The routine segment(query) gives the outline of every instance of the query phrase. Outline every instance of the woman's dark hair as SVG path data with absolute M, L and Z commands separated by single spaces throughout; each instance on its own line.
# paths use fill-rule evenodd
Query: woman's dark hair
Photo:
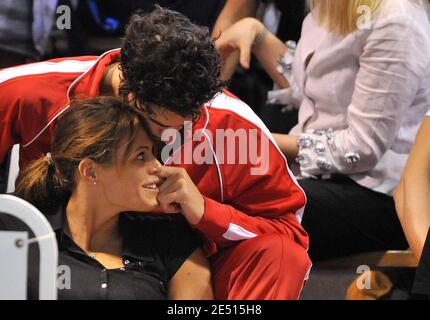
M 123 73 L 123 78 L 120 88 L 120 93 L 126 101 L 130 93 L 135 96 L 136 105 L 142 107 L 147 111 L 151 112 L 151 106 L 160 106 L 182 116 L 191 116 L 195 117 L 199 114 L 200 106 L 213 98 L 213 96 L 221 90 L 224 84 L 219 80 L 220 70 L 220 58 L 207 28 L 195 25 L 189 19 L 177 12 L 159 7 L 150 13 L 144 14 L 139 13 L 132 16 L 126 31 L 121 52 L 121 61 L 120 66 Z
M 80 161 L 86 158 L 101 164 L 108 164 L 115 163 L 118 159 L 117 151 L 125 142 L 127 146 L 123 159 L 128 156 L 132 142 L 138 129 L 142 127 L 143 123 L 138 113 L 135 109 L 115 98 L 101 97 L 88 100 L 72 102 L 69 108 L 61 118 L 55 130 L 52 152 L 34 161 L 23 170 L 18 177 L 15 195 L 33 204 L 43 212 L 55 209 L 66 202 L 76 186 L 76 174 Z

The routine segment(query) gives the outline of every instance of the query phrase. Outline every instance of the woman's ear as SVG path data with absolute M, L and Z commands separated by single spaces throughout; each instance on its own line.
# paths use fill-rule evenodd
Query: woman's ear
M 89 159 L 85 159 L 80 162 L 78 167 L 79 175 L 79 176 L 81 180 L 94 185 L 97 184 L 96 164 L 93 160 Z

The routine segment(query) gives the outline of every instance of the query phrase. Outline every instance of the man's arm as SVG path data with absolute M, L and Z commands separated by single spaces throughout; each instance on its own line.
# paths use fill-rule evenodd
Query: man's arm
M 267 169 L 253 174 L 249 171 L 257 167 L 253 165 L 224 164 L 222 176 L 224 177 L 224 203 L 205 197 L 205 210 L 201 220 L 194 227 L 221 246 L 228 246 L 238 241 L 249 239 L 267 233 L 279 233 L 289 235 L 304 247 L 308 248 L 308 238 L 300 223 L 306 201 L 305 194 L 289 171 L 286 160 L 273 142 L 269 141 L 268 151 L 261 150 L 257 152 L 267 164 Z M 262 142 L 259 139 L 258 145 Z
M 410 246 L 417 258 L 420 259 L 421 255 L 430 225 L 430 199 L 429 201 L 430 192 L 430 117 L 426 117 L 422 124 L 411 152 L 400 182 L 395 192 L 394 196 L 397 212 L 407 239 Z
M 253 142 L 255 148 L 245 164 L 222 164 L 223 171 L 222 175 L 225 179 L 223 183 L 225 192 L 223 203 L 202 195 L 193 182 L 184 168 L 164 166 L 156 172 L 164 181 L 160 187 L 157 198 L 163 211 L 167 213 L 181 213 L 192 226 L 202 232 L 205 236 L 219 245 L 228 246 L 238 241 L 245 240 L 266 233 L 280 233 L 289 235 L 307 249 L 308 243 L 307 235 L 300 225 L 301 217 L 303 213 L 306 200 L 305 194 L 289 171 L 286 160 L 271 137 L 266 136 L 262 129 L 251 128 L 259 132 L 256 136 L 257 140 Z M 226 153 L 233 152 L 239 156 L 243 150 L 243 144 L 236 143 L 235 150 L 225 150 Z M 255 161 L 257 156 L 259 162 Z
M 225 30 L 236 22 L 246 17 L 255 16 L 257 11 L 258 5 L 260 1 L 256 0 L 227 0 L 226 4 L 218 17 L 213 29 L 212 36 L 217 37 Z
M 201 249 L 197 249 L 182 265 L 169 282 L 168 298 L 172 300 L 213 300 L 213 294 L 211 274 L 208 262 Z
M 0 84 L 0 164 L 3 164 L 6 158 L 8 152 L 12 147 L 15 144 L 19 143 L 18 128 L 18 119 L 20 111 L 19 108 L 19 97 L 14 97 L 10 87 Z
M 232 60 L 231 56 L 239 56 L 240 63 L 243 68 L 248 69 L 250 65 L 251 57 L 253 53 L 257 59 L 274 82 L 281 88 L 288 88 L 289 84 L 286 78 L 278 71 L 279 61 L 286 53 L 288 48 L 282 41 L 273 34 L 267 30 L 261 22 L 254 18 L 244 18 L 233 25 L 224 32 L 216 41 L 216 46 L 224 61 Z M 226 70 L 230 66 L 225 66 Z
M 258 0 L 227 0 L 226 4 L 218 17 L 213 29 L 212 34 L 213 38 L 217 39 L 220 35 L 232 25 L 236 22 L 246 17 L 254 17 L 256 14 L 259 2 Z M 226 80 L 230 79 L 234 72 L 239 60 L 239 53 L 233 53 L 224 61 L 221 76 L 221 80 Z
M 246 141 L 239 138 L 240 142 L 231 143 L 214 138 L 212 149 L 217 151 L 218 160 L 234 157 L 235 161 L 222 161 L 218 166 L 212 165 L 211 170 L 219 170 L 220 184 L 208 185 L 212 181 L 203 181 L 202 189 L 220 188 L 221 197 L 215 199 L 203 196 L 189 176 L 184 168 L 166 167 L 159 169 L 158 175 L 164 180 L 157 197 L 163 210 L 169 213 L 180 212 L 192 226 L 200 231 L 209 239 L 224 247 L 265 233 L 277 233 L 288 234 L 304 247 L 308 245 L 307 234 L 300 225 L 306 199 L 305 194 L 289 170 L 286 160 L 269 131 L 248 106 L 233 96 L 226 93 L 218 95 L 210 104 L 211 113 L 216 114 L 213 122 L 209 121 L 208 131 L 214 132 L 226 126 L 235 132 L 247 133 Z M 227 134 L 223 139 L 235 138 Z M 222 154 L 219 148 L 224 148 Z

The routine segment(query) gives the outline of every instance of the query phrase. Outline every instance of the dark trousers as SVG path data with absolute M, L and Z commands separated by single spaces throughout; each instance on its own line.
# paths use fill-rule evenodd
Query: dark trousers
M 310 242 L 309 254 L 313 262 L 364 252 L 387 250 L 401 250 L 409 248 L 396 213 L 393 198 L 361 186 L 351 179 L 341 176 L 327 180 L 315 180 L 305 179 L 299 181 L 307 196 L 308 200 L 304 214 L 302 225 L 309 234 Z

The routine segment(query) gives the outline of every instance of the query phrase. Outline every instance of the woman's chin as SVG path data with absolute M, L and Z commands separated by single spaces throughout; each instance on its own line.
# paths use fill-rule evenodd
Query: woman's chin
M 143 190 L 139 190 L 138 193 L 138 197 L 136 205 L 140 207 L 139 211 L 144 212 L 150 212 L 155 211 L 155 210 L 159 205 L 157 198 L 157 193 L 156 192 L 148 191 L 151 189 L 145 189 Z
M 156 212 L 158 207 L 159 207 L 159 204 L 155 196 L 151 199 L 148 199 L 148 197 L 144 197 L 146 198 L 142 200 L 138 206 L 139 208 L 138 212 L 145 212 L 149 213 Z

